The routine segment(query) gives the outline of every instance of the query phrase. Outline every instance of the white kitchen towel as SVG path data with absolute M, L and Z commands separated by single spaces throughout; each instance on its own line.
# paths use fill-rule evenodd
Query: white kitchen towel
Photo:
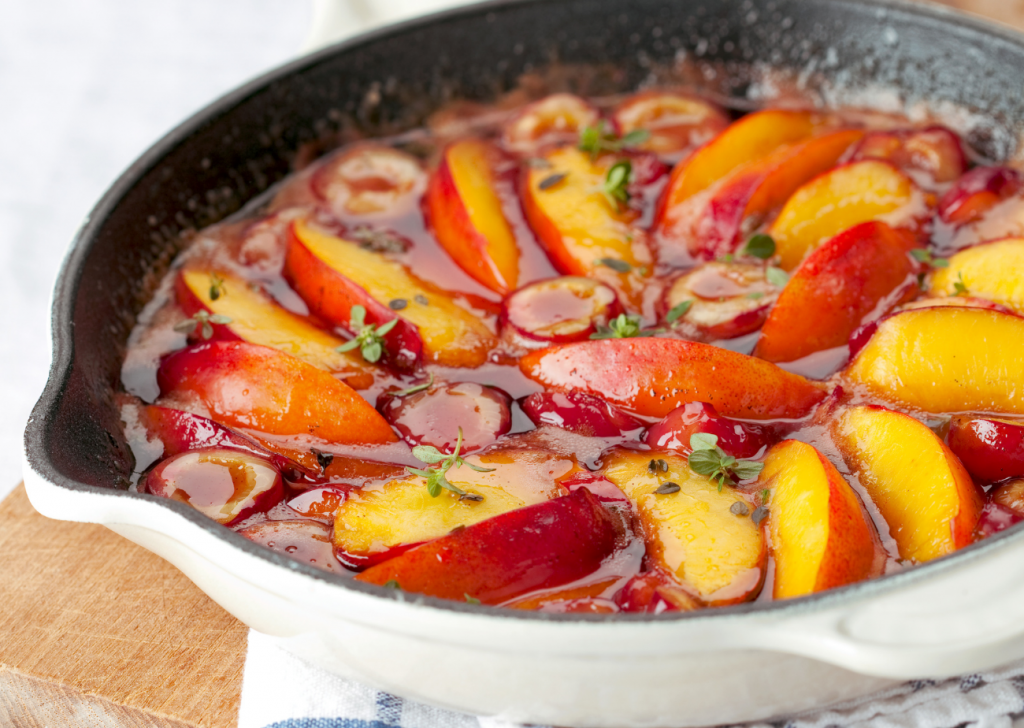
M 282 649 L 273 638 L 251 631 L 242 687 L 239 728 L 514 728 L 513 724 L 490 718 L 478 717 L 408 701 L 313 667 Z M 923 680 L 908 682 L 871 696 L 821 710 L 767 723 L 750 724 L 751 728 L 977 728 L 1019 728 L 1024 711 L 1024 661 L 1001 669 L 942 681 Z

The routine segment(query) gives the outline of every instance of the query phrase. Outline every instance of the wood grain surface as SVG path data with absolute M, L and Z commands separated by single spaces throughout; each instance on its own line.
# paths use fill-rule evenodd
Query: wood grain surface
M 53 521 L 38 514 L 30 505 L 22 485 L 0 504 L 0 685 L 0 726 L 26 728 L 69 726 L 184 728 L 188 726 L 223 728 L 236 725 L 247 628 L 219 607 L 167 562 L 100 526 Z

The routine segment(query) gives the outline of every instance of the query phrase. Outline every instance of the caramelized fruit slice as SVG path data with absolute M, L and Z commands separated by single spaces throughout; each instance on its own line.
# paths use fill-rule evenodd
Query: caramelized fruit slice
M 774 438 L 770 428 L 720 416 L 712 405 L 702 402 L 689 402 L 670 412 L 664 419 L 650 427 L 645 434 L 644 441 L 653 448 L 667 448 L 686 453 L 691 451 L 690 440 L 693 434 L 704 433 L 716 436 L 718 446 L 729 455 L 741 459 L 756 457 Z
M 405 591 L 462 601 L 472 598 L 484 604 L 498 604 L 536 590 L 548 589 L 576 581 L 596 571 L 615 550 L 618 539 L 617 521 L 586 488 L 570 495 L 503 514 L 456 531 L 371 568 L 356 577 L 360 581 L 380 585 L 394 582 Z
M 923 411 L 932 413 L 975 411 L 1024 414 L 1024 368 L 1020 363 L 1020 352 L 1024 350 L 1024 317 L 979 308 L 937 307 L 904 311 L 882 320 L 873 334 L 845 371 L 846 380 L 885 400 Z
M 241 529 L 239 533 L 251 541 L 283 554 L 299 562 L 308 564 L 332 573 L 344 573 L 345 571 L 334 555 L 330 537 L 330 528 L 325 525 L 311 520 L 286 520 L 282 521 L 267 521 Z
M 671 339 L 649 338 L 631 338 L 589 341 L 564 345 L 528 354 L 520 359 L 520 367 L 524 374 L 548 388 L 558 391 L 580 390 L 645 416 L 663 417 L 680 405 L 694 401 L 709 402 L 724 416 L 755 419 L 800 418 L 826 396 L 823 389 L 803 378 L 761 360 L 706 344 Z
M 324 233 L 301 220 L 292 224 L 285 269 L 285 275 L 314 312 L 326 320 L 340 326 L 349 327 L 352 307 L 360 304 L 366 309 L 365 323 L 381 325 L 397 317 L 400 322 L 385 337 L 385 347 L 395 362 L 416 363 L 420 346 L 426 359 L 444 366 L 475 367 L 485 362 L 489 351 L 497 343 L 493 333 L 480 318 L 458 305 L 452 296 L 421 282 L 402 265 L 378 253 L 363 249 L 358 244 Z
M 1002 304 L 1020 313 L 1024 313 L 1024 238 L 1009 238 L 983 244 L 963 250 L 950 257 L 948 267 L 937 269 L 933 275 L 929 293 L 934 296 L 954 296 L 960 293 L 957 284 L 966 289 L 971 295 Z
M 377 563 L 393 555 L 394 550 L 438 538 L 459 527 L 465 527 L 500 514 L 563 495 L 567 491 L 557 482 L 573 472 L 577 466 L 569 459 L 545 451 L 508 449 L 470 456 L 465 461 L 478 467 L 493 468 L 493 472 L 477 472 L 466 466 L 452 468 L 447 474 L 448 481 L 468 493 L 468 498 L 444 489 L 438 497 L 430 497 L 424 477 L 413 475 L 352 494 L 338 509 L 334 524 L 334 543 L 344 563 L 355 566 Z
M 990 483 L 1010 478 L 1024 477 L 1024 419 L 1013 419 L 967 415 L 955 415 L 950 421 L 947 441 L 950 447 L 970 474 L 980 483 Z
M 643 423 L 608 403 L 603 398 L 574 391 L 562 393 L 543 391 L 531 394 L 519 402 L 523 411 L 536 426 L 550 425 L 583 435 L 595 437 L 620 437 L 643 427 Z
M 521 187 L 521 196 L 527 220 L 555 267 L 563 274 L 592 277 L 610 286 L 634 307 L 639 307 L 645 277 L 650 274 L 652 258 L 641 231 L 631 226 L 638 216 L 634 210 L 609 199 L 602 191 L 610 168 L 615 160 L 606 156 L 594 161 L 585 153 L 573 147 L 562 147 L 549 152 L 544 158 L 548 164 L 542 168 L 530 167 L 525 170 Z
M 373 144 L 359 144 L 342 150 L 324 162 L 311 178 L 311 188 L 319 198 L 326 202 L 331 211 L 340 218 L 366 218 L 391 217 L 414 209 L 426 186 L 426 174 L 418 160 L 410 155 L 388 146 Z
M 537 282 L 520 289 L 507 298 L 503 305 L 502 326 L 530 342 L 557 343 L 586 340 L 601 326 L 606 326 L 610 320 L 622 313 L 614 291 L 606 285 L 585 277 L 566 276 Z
M 786 440 L 774 446 L 768 453 L 756 487 L 770 489 L 769 525 L 775 566 L 773 597 L 777 599 L 797 597 L 856 582 L 880 574 L 885 557 L 876 532 L 854 491 L 830 462 L 812 446 L 795 440 Z
M 635 148 L 657 154 L 673 162 L 677 162 L 724 130 L 729 124 L 728 116 L 721 110 L 707 101 L 681 93 L 652 90 L 631 95 L 618 105 L 613 112 L 613 121 L 622 136 L 642 129 L 649 133 L 648 137 Z
M 902 558 L 922 562 L 948 554 L 970 543 L 983 506 L 981 493 L 957 458 L 931 430 L 919 421 L 907 415 L 872 405 L 854 407 L 841 412 L 831 423 L 831 434 L 847 465 L 865 489 L 885 520 Z
M 984 215 L 999 203 L 1017 194 L 1024 185 L 1024 177 L 1016 170 L 1006 167 L 988 167 L 983 166 L 975 168 L 964 174 L 950 190 L 945 193 L 939 201 L 937 211 L 942 222 L 956 226 L 960 226 L 980 220 Z
M 668 472 L 652 473 L 648 467 L 653 453 L 615 450 L 604 459 L 604 471 L 607 478 L 620 487 L 633 502 L 638 512 L 647 545 L 647 559 L 649 563 L 670 573 L 693 588 L 702 600 L 713 605 L 731 604 L 753 598 L 761 587 L 767 557 L 762 533 L 749 517 L 737 515 L 730 510 L 738 502 L 749 512 L 754 509 L 738 491 L 729 487 L 719 492 L 717 483 L 692 471 L 680 456 L 657 453 L 668 465 Z M 666 483 L 675 483 L 680 489 L 664 495 L 655 492 Z
M 876 159 L 889 161 L 914 178 L 916 182 L 928 189 L 954 182 L 964 173 L 967 167 L 966 155 L 959 137 L 953 131 L 941 126 L 933 126 L 919 130 L 908 130 L 875 131 L 867 133 L 850 156 L 850 160 Z
M 500 294 L 506 294 L 517 287 L 520 255 L 513 230 L 505 215 L 497 187 L 497 175 L 495 169 L 501 162 L 500 152 L 491 143 L 476 139 L 463 139 L 448 146 L 444 151 L 438 168 L 431 177 L 423 204 L 436 239 L 458 265 L 481 284 Z
M 696 335 L 710 340 L 735 338 L 757 331 L 763 324 L 779 290 L 765 279 L 765 266 L 743 263 L 709 262 L 676 279 L 665 293 L 664 314 L 673 318 L 671 322 L 694 328 Z
M 160 462 L 145 478 L 145 491 L 155 495 L 184 502 L 210 518 L 224 525 L 232 525 L 255 513 L 265 511 L 279 502 L 283 496 L 283 482 L 279 470 L 267 459 L 255 456 L 248 452 L 223 448 L 205 448 L 181 453 Z
M 228 317 L 230 324 L 212 324 L 215 340 L 239 340 L 276 349 L 301 359 L 321 369 L 340 374 L 345 382 L 357 389 L 367 388 L 373 384 L 373 371 L 356 352 L 340 353 L 335 349 L 345 342 L 281 307 L 253 285 L 229 273 L 190 269 L 184 269 L 175 280 L 176 300 L 188 317 L 200 311 Z
M 580 130 L 597 122 L 600 115 L 596 108 L 580 97 L 565 93 L 561 93 L 548 96 L 525 107 L 507 126 L 504 133 L 504 142 L 506 146 L 518 152 L 526 153 L 544 145 L 560 143 L 572 143 L 577 140 Z
M 876 160 L 865 160 L 840 166 L 810 181 L 791 196 L 768 231 L 776 243 L 776 250 L 782 268 L 788 271 L 797 267 L 807 254 L 824 242 L 857 224 L 872 220 L 881 220 L 895 227 L 904 227 L 916 230 L 930 215 L 928 199 L 908 176 L 889 163 Z
M 349 386 L 320 369 L 273 349 L 242 342 L 212 342 L 176 352 L 163 359 L 157 375 L 162 395 L 170 401 L 197 404 L 208 412 L 211 419 L 226 426 L 280 435 L 312 435 L 328 443 L 345 444 L 378 444 L 398 440 L 385 420 Z
M 846 230 L 812 252 L 799 267 L 784 288 L 767 318 L 753 353 L 757 357 L 774 362 L 791 362 L 816 352 L 846 344 L 851 334 L 870 318 L 879 316 L 918 291 L 915 275 L 918 267 L 908 253 L 917 245 L 915 237 L 906 231 L 893 229 L 881 222 L 867 222 Z

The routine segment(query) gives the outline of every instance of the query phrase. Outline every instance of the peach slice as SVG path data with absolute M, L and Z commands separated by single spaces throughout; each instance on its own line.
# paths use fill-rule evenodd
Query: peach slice
M 731 510 L 738 502 L 748 514 L 753 508 L 739 491 L 729 487 L 719 492 L 717 482 L 691 471 L 685 459 L 673 454 L 655 453 L 668 464 L 668 470 L 652 473 L 648 468 L 653 453 L 615 449 L 604 458 L 604 472 L 606 477 L 621 488 L 637 509 L 647 545 L 647 560 L 653 567 L 663 569 L 694 589 L 701 600 L 712 605 L 734 604 L 755 597 L 763 581 L 767 556 L 761 529 L 748 517 L 738 515 Z M 676 492 L 657 493 L 667 482 L 679 486 Z
M 610 286 L 635 307 L 639 307 L 645 279 L 651 272 L 652 257 L 641 231 L 632 227 L 638 213 L 628 207 L 621 207 L 607 199 L 601 191 L 613 160 L 607 157 L 592 161 L 588 155 L 575 148 L 565 147 L 550 152 L 544 157 L 549 166 L 526 168 L 522 179 L 521 196 L 526 219 L 557 269 L 567 275 L 592 277 Z
M 527 153 L 539 147 L 550 144 L 575 142 L 581 129 L 595 124 L 601 116 L 595 107 L 580 97 L 565 93 L 558 93 L 546 97 L 525 107 L 507 126 L 504 133 L 504 142 L 506 146 L 518 152 Z
M 1024 317 L 980 308 L 937 307 L 900 312 L 880 321 L 867 343 L 857 353 L 843 375 L 846 380 L 885 400 L 926 412 L 936 413 L 974 411 L 1016 414 L 1024 414 L 1024 370 L 1020 363 L 1020 352 L 1024 350 Z
M 374 144 L 358 144 L 342 150 L 324 161 L 311 178 L 311 190 L 341 219 L 355 218 L 360 219 L 390 217 L 414 209 L 426 186 L 426 174 L 421 164 L 415 157 L 391 147 Z
M 1014 311 L 1006 307 L 988 300 L 969 296 L 950 296 L 941 298 L 927 297 L 906 303 L 896 308 L 896 312 L 926 308 L 943 307 L 978 308 L 999 311 L 1005 313 L 1014 313 Z
M 794 192 L 811 179 L 832 168 L 843 154 L 864 135 L 861 130 L 841 130 L 817 136 L 796 144 L 784 146 L 760 160 L 742 165 L 718 185 L 699 214 L 687 243 L 689 252 L 694 258 L 711 260 L 736 251 L 747 234 L 756 229 L 785 203 Z
M 269 460 L 243 451 L 224 448 L 206 448 L 182 453 L 161 461 L 145 478 L 144 487 L 146 492 L 186 503 L 210 518 L 224 525 L 236 524 L 254 513 L 266 511 L 283 498 L 283 483 L 280 472 Z
M 878 316 L 917 293 L 915 274 L 919 267 L 907 253 L 918 244 L 915 237 L 907 231 L 894 229 L 881 222 L 866 222 L 844 231 L 812 252 L 798 268 L 779 296 L 763 327 L 753 355 L 771 362 L 791 362 L 813 353 L 846 344 L 851 334 L 870 317 Z
M 884 563 L 884 554 L 876 531 L 857 496 L 832 463 L 811 445 L 794 440 L 784 440 L 769 451 L 757 484 L 758 488 L 770 489 L 769 524 L 775 567 L 773 597 L 777 599 L 793 598 L 860 581 L 879 574 Z
M 954 296 L 957 292 L 956 283 L 966 286 L 971 295 L 1002 304 L 1024 315 L 1024 238 L 1017 237 L 985 243 L 961 251 L 950 257 L 948 267 L 938 269 L 934 272 L 929 293 L 934 296 Z
M 456 531 L 375 566 L 355 577 L 359 581 L 383 586 L 393 582 L 404 591 L 463 601 L 473 599 L 484 604 L 497 604 L 514 599 L 530 592 L 568 584 L 594 573 L 617 548 L 619 534 L 615 518 L 585 488 L 570 495 L 505 513 Z
M 383 418 L 350 387 L 324 371 L 276 350 L 242 342 L 213 342 L 172 353 L 163 360 L 157 373 L 162 395 L 169 400 L 192 403 L 205 409 L 214 421 L 226 426 L 282 435 L 312 434 L 325 442 L 340 444 L 376 444 L 394 442 L 397 438 Z
M 987 167 L 982 166 L 973 169 L 962 176 L 954 187 L 945 193 L 939 201 L 937 211 L 942 222 L 956 226 L 960 226 L 980 220 L 984 215 L 999 203 L 1017 194 L 1024 186 L 1024 177 L 1017 170 L 1006 167 Z
M 752 333 L 763 325 L 780 290 L 766 280 L 765 266 L 745 263 L 709 262 L 675 279 L 665 292 L 662 318 L 673 316 L 671 323 L 682 326 L 684 332 L 706 340 L 729 339 Z M 673 312 L 683 311 L 676 316 Z
M 573 460 L 544 451 L 506 449 L 467 457 L 466 462 L 485 468 L 493 468 L 493 472 L 478 472 L 466 467 L 453 467 L 447 474 L 448 481 L 465 491 L 469 498 L 444 489 L 438 497 L 430 497 L 424 477 L 410 475 L 375 488 L 352 493 L 339 508 L 335 516 L 333 540 L 342 562 L 357 569 L 384 560 L 404 548 L 444 536 L 455 528 L 468 526 L 497 515 L 564 495 L 568 491 L 558 482 L 578 469 Z
M 555 391 L 580 390 L 645 416 L 664 417 L 680 405 L 693 401 L 709 402 L 722 416 L 749 419 L 799 418 L 806 415 L 826 395 L 823 388 L 765 361 L 717 347 L 696 342 L 657 338 L 632 338 L 600 340 L 568 344 L 528 354 L 520 359 L 520 368 L 526 376 Z
M 865 160 L 839 166 L 807 183 L 790 197 L 769 230 L 776 243 L 776 253 L 781 258 L 780 267 L 788 271 L 793 270 L 812 250 L 841 232 L 863 222 L 874 220 L 884 221 L 896 228 L 905 227 L 916 231 L 930 215 L 930 198 L 918 188 L 908 176 L 889 163 L 876 160 Z
M 955 455 L 928 427 L 910 416 L 873 405 L 850 407 L 833 420 L 830 428 L 831 434 L 847 465 L 862 485 L 888 525 L 901 558 L 922 562 L 948 554 L 969 544 L 983 507 L 983 496 Z
M 382 255 L 362 248 L 357 244 L 325 233 L 300 220 L 292 224 L 284 274 L 314 312 L 322 318 L 339 326 L 350 327 L 351 308 L 361 304 L 366 310 L 365 323 L 380 325 L 397 317 L 400 323 L 385 336 L 385 346 L 393 361 L 409 365 L 418 361 L 420 346 L 427 360 L 444 366 L 475 367 L 485 362 L 489 352 L 498 343 L 490 328 L 477 316 L 458 305 L 452 296 L 420 281 L 405 266 Z
M 444 151 L 438 168 L 431 177 L 424 200 L 424 208 L 436 239 L 458 265 L 476 280 L 491 290 L 503 295 L 517 287 L 520 255 L 513 230 L 505 215 L 497 187 L 498 179 L 495 169 L 501 161 L 499 150 L 491 143 L 476 139 L 463 139 L 448 146 Z
M 868 132 L 848 159 L 855 161 L 866 159 L 877 159 L 889 161 L 914 178 L 916 182 L 929 189 L 955 181 L 967 170 L 967 159 L 959 136 L 947 128 L 940 126 L 931 126 L 920 130 L 904 129 Z
M 238 340 L 277 349 L 327 371 L 337 374 L 347 383 L 357 389 L 365 389 L 373 384 L 373 371 L 356 352 L 340 353 L 336 350 L 344 341 L 281 307 L 254 285 L 226 272 L 184 269 L 175 280 L 176 299 L 186 315 L 191 316 L 200 311 L 226 316 L 232 320 L 226 324 L 212 324 L 216 340 Z
M 1010 478 L 1024 478 L 1024 419 L 1013 419 L 964 415 L 958 415 L 951 418 L 947 440 L 950 448 L 958 457 L 969 473 L 981 483 L 990 483 Z
M 620 134 L 624 136 L 634 131 L 645 130 L 649 132 L 648 138 L 635 147 L 640 150 L 655 153 L 674 162 L 679 161 L 723 131 L 729 125 L 729 118 L 722 110 L 707 101 L 677 92 L 651 90 L 631 95 L 615 107 L 612 118 Z

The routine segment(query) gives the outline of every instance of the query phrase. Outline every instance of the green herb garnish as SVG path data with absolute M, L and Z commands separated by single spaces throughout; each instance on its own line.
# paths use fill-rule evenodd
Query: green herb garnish
M 383 584 L 383 588 L 391 588 L 401 590 L 401 587 L 398 581 L 394 579 L 392 579 Z
M 477 598 L 473 597 L 467 593 L 464 593 L 465 600 L 468 604 L 477 605 L 481 605 L 481 601 Z
M 618 152 L 623 149 L 637 146 L 647 140 L 650 136 L 650 131 L 642 129 L 633 130 L 620 138 L 615 132 L 604 120 L 599 120 L 596 125 L 584 127 L 580 133 L 578 148 L 590 154 L 591 160 L 595 160 L 602 152 Z
M 619 209 L 629 203 L 630 195 L 627 188 L 632 174 L 632 166 L 630 160 L 623 160 L 614 164 L 608 171 L 601 190 L 615 208 Z
M 175 331 L 188 335 L 192 335 L 198 327 L 200 335 L 203 340 L 208 340 L 214 335 L 214 330 L 211 324 L 229 324 L 234 320 L 229 317 L 218 314 L 211 314 L 207 311 L 199 310 L 190 318 L 180 322 L 173 327 Z
M 954 288 L 954 296 L 965 296 L 969 294 L 969 291 L 966 282 L 963 278 L 963 274 L 961 270 L 958 274 L 957 280 L 953 282 Z
M 604 257 L 605 258 L 600 258 L 595 261 L 596 265 L 608 267 L 620 273 L 629 273 L 632 269 L 632 265 L 626 261 L 620 259 Z
M 763 463 L 750 460 L 739 460 L 727 454 L 717 446 L 718 437 L 707 433 L 696 433 L 691 436 L 690 443 L 692 450 L 688 459 L 689 467 L 696 473 L 707 476 L 718 482 L 719 493 L 725 484 L 734 485 L 737 480 L 746 480 L 757 476 L 763 468 Z
M 764 297 L 764 292 L 758 291 L 753 291 L 745 295 L 747 299 L 757 300 Z
M 650 337 L 663 331 L 659 329 L 642 330 L 640 323 L 640 317 L 635 315 L 621 314 L 609 322 L 609 326 L 600 326 L 589 338 L 593 340 L 620 338 L 633 338 Z
M 350 319 L 350 328 L 356 333 L 355 338 L 336 348 L 336 351 L 344 353 L 352 350 L 358 347 L 365 361 L 375 363 L 380 359 L 383 353 L 383 337 L 394 328 L 398 321 L 397 317 L 379 326 L 365 323 L 366 309 L 360 305 L 356 305 L 351 308 Z
M 743 254 L 758 258 L 764 260 L 768 260 L 775 254 L 776 246 L 774 239 L 766 234 L 760 233 L 752 236 L 747 242 L 742 251 Z
M 761 495 L 762 504 L 766 504 L 769 502 L 771 494 L 771 490 L 767 488 L 761 490 L 760 496 Z
M 226 293 L 223 288 L 225 283 L 224 278 L 216 274 L 211 274 L 211 281 L 209 291 L 209 298 L 213 301 L 217 300 Z
M 540 190 L 545 191 L 560 184 L 568 175 L 567 171 L 549 175 L 539 182 L 538 187 Z
M 394 396 L 403 397 L 428 389 L 434 382 L 434 375 L 432 371 L 427 382 L 394 392 Z
M 442 489 L 446 489 L 461 496 L 468 495 L 465 491 L 450 483 L 445 476 L 452 467 L 460 467 L 464 465 L 477 472 L 493 472 L 494 468 L 485 468 L 468 463 L 459 455 L 463 440 L 463 432 L 459 426 L 455 449 L 451 455 L 445 455 L 432 446 L 415 446 L 411 452 L 419 460 L 429 465 L 440 464 L 437 469 L 419 469 L 407 467 L 407 472 L 426 478 L 428 492 L 433 497 L 440 495 Z
M 665 321 L 669 323 L 673 323 L 686 314 L 692 306 L 694 302 L 692 299 L 687 299 L 675 305 L 665 316 Z
M 780 268 L 773 266 L 767 266 L 765 273 L 765 277 L 768 283 L 778 288 L 783 288 L 789 282 L 789 277 L 787 273 Z
M 912 249 L 909 254 L 917 261 L 937 268 L 944 268 L 949 266 L 949 259 L 938 257 L 934 257 L 930 250 L 922 249 Z

